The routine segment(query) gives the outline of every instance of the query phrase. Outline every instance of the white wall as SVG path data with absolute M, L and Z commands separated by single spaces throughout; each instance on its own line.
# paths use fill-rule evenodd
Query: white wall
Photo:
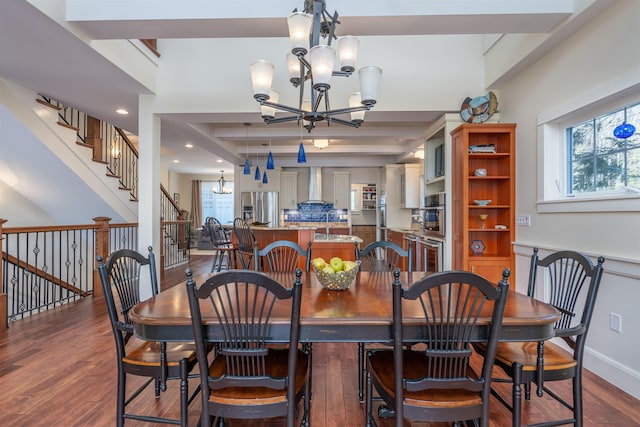
M 528 260 L 533 245 L 546 249 L 575 249 L 594 256 L 602 255 L 606 258 L 604 275 L 587 343 L 586 367 L 634 395 L 640 398 L 640 347 L 637 342 L 640 315 L 637 304 L 640 299 L 640 215 L 636 212 L 599 212 L 539 213 L 537 207 L 538 171 L 542 170 L 538 156 L 539 147 L 537 121 L 539 116 L 572 99 L 579 99 L 594 89 L 635 71 L 636 80 L 640 80 L 640 59 L 637 43 L 640 38 L 640 2 L 633 0 L 620 0 L 604 13 L 507 83 L 499 88 L 501 121 L 517 123 L 517 212 L 531 214 L 531 227 L 518 227 L 516 234 L 518 259 L 516 269 L 516 283 L 521 292 L 526 281 Z M 609 330 L 609 319 L 611 311 L 622 316 L 622 333 Z

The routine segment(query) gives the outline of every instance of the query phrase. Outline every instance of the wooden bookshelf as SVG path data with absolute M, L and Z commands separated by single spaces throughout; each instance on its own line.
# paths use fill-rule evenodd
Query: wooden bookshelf
M 476 272 L 492 281 L 500 281 L 504 268 L 511 269 L 511 277 L 515 277 L 515 261 L 512 244 L 515 239 L 515 124 L 464 124 L 452 131 L 453 161 L 453 268 Z M 491 200 L 485 207 L 475 201 Z M 473 151 L 472 146 L 479 147 L 478 151 Z

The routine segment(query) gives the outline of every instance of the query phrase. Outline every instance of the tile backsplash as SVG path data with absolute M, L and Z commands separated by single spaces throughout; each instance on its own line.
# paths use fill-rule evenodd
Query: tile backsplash
M 343 223 L 348 226 L 348 209 L 334 209 L 332 203 L 298 203 L 297 209 L 283 209 L 283 224 L 292 223 L 324 223 L 328 222 L 333 223 Z

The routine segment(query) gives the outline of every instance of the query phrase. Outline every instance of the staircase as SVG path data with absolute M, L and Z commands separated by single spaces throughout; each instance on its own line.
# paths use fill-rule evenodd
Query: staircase
M 0 313 L 5 313 L 0 322 L 15 320 L 31 313 L 65 303 L 70 299 L 93 294 L 95 278 L 92 273 L 96 254 L 108 255 L 94 237 L 95 225 L 85 225 L 92 219 L 106 223 L 101 228 L 106 239 L 112 242 L 103 247 L 111 251 L 124 247 L 137 250 L 137 176 L 138 154 L 135 146 L 123 131 L 71 108 L 0 79 L 0 125 L 3 129 L 3 136 L 0 140 L 0 193 L 3 197 L 3 216 L 14 219 L 4 227 L 0 269 L 12 274 L 2 274 L 2 289 L 0 293 Z M 161 185 L 162 247 L 155 250 L 161 259 L 160 270 L 186 263 L 189 259 L 190 223 L 166 190 Z M 53 260 L 42 261 L 43 239 L 62 242 L 55 245 Z M 23 303 L 24 296 L 35 295 L 44 296 L 32 305 Z M 61 263 L 65 268 L 50 269 L 71 252 L 79 254 Z M 87 269 L 81 276 L 66 273 L 70 269 Z M 77 233 L 85 229 L 80 237 L 68 238 L 68 232 Z M 42 224 L 37 227 L 24 227 L 25 224 Z M 43 237 L 51 232 L 54 237 Z M 90 253 L 77 252 L 79 248 Z M 0 217 L 0 223 L 8 222 Z
M 3 135 L 9 135 L 0 142 L 0 149 L 3 153 L 1 161 L 6 171 L 13 171 L 13 177 L 6 173 L 0 177 L 15 194 L 8 211 L 14 210 L 12 217 L 21 217 L 21 212 L 28 212 L 43 218 L 41 222 L 36 219 L 28 222 L 57 224 L 84 223 L 95 215 L 109 216 L 116 222 L 137 222 L 137 208 L 135 200 L 135 186 L 121 184 L 121 179 L 111 177 L 119 175 L 105 167 L 106 158 L 98 158 L 94 153 L 93 141 L 86 138 L 86 120 L 78 120 L 81 125 L 70 125 L 59 119 L 59 109 L 45 102 L 35 93 L 0 78 L 0 112 L 3 128 Z M 137 163 L 119 170 L 135 171 L 134 180 L 137 181 Z M 73 115 L 85 117 L 80 112 Z M 83 139 L 79 139 L 78 133 L 83 134 Z

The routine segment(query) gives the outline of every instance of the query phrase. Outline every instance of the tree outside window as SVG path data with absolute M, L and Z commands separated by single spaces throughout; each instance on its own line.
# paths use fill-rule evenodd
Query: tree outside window
M 613 129 L 626 122 L 640 129 L 640 103 L 617 111 L 594 118 L 567 129 L 569 176 L 568 194 L 575 194 L 622 190 L 628 188 L 640 189 L 640 138 L 637 132 L 627 138 L 615 138 Z

